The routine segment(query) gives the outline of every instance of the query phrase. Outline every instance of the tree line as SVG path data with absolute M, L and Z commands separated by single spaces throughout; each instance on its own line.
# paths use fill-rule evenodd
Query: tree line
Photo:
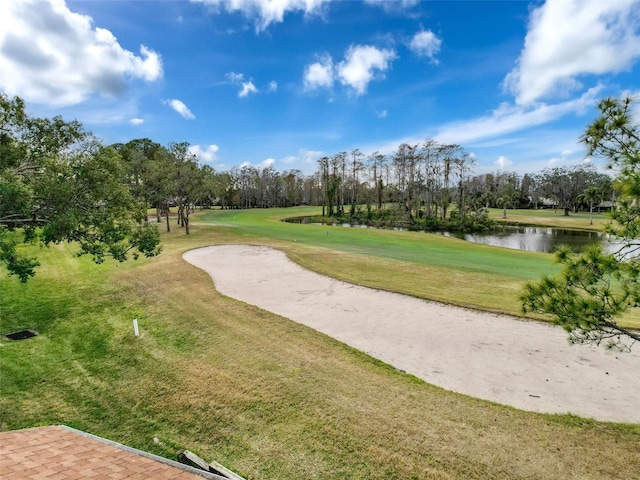
M 134 197 L 157 209 L 158 222 L 163 215 L 169 229 L 169 207 L 178 207 L 178 223 L 189 230 L 189 213 L 197 206 L 204 208 L 218 206 L 225 209 L 286 207 L 305 205 L 323 206 L 322 216 L 371 218 L 394 212 L 407 224 L 433 226 L 452 218 L 461 219 L 477 218 L 487 208 L 538 208 L 545 205 L 564 209 L 565 214 L 615 198 L 611 177 L 598 172 L 589 164 L 551 168 L 521 176 L 514 172 L 497 172 L 473 176 L 474 158 L 458 145 L 442 145 L 430 138 L 420 145 L 402 143 L 393 154 L 387 155 L 376 152 L 366 156 L 358 149 L 318 158 L 316 172 L 307 176 L 298 168 L 279 172 L 271 166 L 260 167 L 246 164 L 223 171 L 217 171 L 207 164 L 201 164 L 196 155 L 190 152 L 189 143 L 173 143 L 163 146 L 148 139 L 136 139 L 126 143 L 111 146 L 122 158 L 130 176 L 129 182 Z
M 402 143 L 393 154 L 387 155 L 375 152 L 367 156 L 357 149 L 317 159 L 318 170 L 307 176 L 299 168 L 278 172 L 271 166 L 260 167 L 248 164 L 234 167 L 226 171 L 217 171 L 207 164 L 201 164 L 197 156 L 190 151 L 188 143 L 173 143 L 163 146 L 149 139 L 136 139 L 124 144 L 116 144 L 111 146 L 122 158 L 130 176 L 129 181 L 134 197 L 157 209 L 158 222 L 163 216 L 170 230 L 168 210 L 174 205 L 178 210 L 178 223 L 189 231 L 189 214 L 196 206 L 204 208 L 218 206 L 224 209 L 287 207 L 305 205 L 323 206 L 322 215 L 332 217 L 353 217 L 365 211 L 369 214 L 391 210 L 399 212 L 407 223 L 415 225 L 421 220 L 427 224 L 436 224 L 451 217 L 462 218 L 477 216 L 486 208 L 537 208 L 544 205 L 562 208 L 566 213 L 613 198 L 614 192 L 611 177 L 598 172 L 589 164 L 567 167 L 556 167 L 521 176 L 514 172 L 497 172 L 473 176 L 474 158 L 458 145 L 442 145 L 430 138 L 420 145 Z

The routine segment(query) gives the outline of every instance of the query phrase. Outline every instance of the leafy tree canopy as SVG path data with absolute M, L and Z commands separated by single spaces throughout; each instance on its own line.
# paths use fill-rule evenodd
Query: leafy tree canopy
M 75 242 L 80 246 L 78 255 L 89 254 L 96 263 L 101 263 L 108 255 L 119 261 L 140 255 L 151 256 L 159 253 L 159 231 L 146 222 L 146 206 L 134 200 L 126 179 L 129 174 L 127 166 L 114 148 L 104 146 L 77 121 L 67 122 L 57 116 L 51 119 L 30 117 L 25 113 L 23 101 L 17 97 L 12 99 L 0 94 L 0 261 L 11 275 L 17 275 L 23 283 L 33 276 L 38 263 L 36 258 L 21 256 L 15 247 L 22 242 L 40 241 L 45 245 L 63 242 Z

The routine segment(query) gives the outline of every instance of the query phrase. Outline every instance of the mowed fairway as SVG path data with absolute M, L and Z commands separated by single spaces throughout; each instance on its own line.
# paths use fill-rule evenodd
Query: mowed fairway
M 73 258 L 73 246 L 36 251 L 43 266 L 27 285 L 3 277 L 0 283 L 2 333 L 29 326 L 41 332 L 38 337 L 20 342 L 0 341 L 0 427 L 5 430 L 44 424 L 65 424 L 168 457 L 185 448 L 230 467 L 248 479 L 352 479 L 551 478 L 566 479 L 637 478 L 640 467 L 640 426 L 602 423 L 571 416 L 533 414 L 448 392 L 398 371 L 335 340 L 289 320 L 220 295 L 205 272 L 181 260 L 183 252 L 200 246 L 235 243 L 260 244 L 278 248 L 308 268 L 372 286 L 384 283 L 453 303 L 471 304 L 498 311 L 518 311 L 517 296 L 522 281 L 553 270 L 549 255 L 518 255 L 487 247 L 478 250 L 456 241 L 425 241 L 425 235 L 284 224 L 275 220 L 283 211 L 217 212 L 194 219 L 193 234 L 187 238 L 181 231 L 163 235 L 164 251 L 160 257 L 121 265 L 92 265 L 88 259 Z M 137 316 L 143 336 L 134 338 L 130 320 Z M 153 443 L 156 435 L 166 446 Z

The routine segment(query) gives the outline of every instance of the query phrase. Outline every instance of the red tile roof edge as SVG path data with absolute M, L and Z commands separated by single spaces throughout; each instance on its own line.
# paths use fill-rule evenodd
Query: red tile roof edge
M 61 427 L 73 432 L 104 443 L 134 454 L 142 456 L 158 462 L 166 464 L 195 474 L 211 480 L 228 480 L 228 478 L 186 465 L 176 461 L 147 452 L 130 447 L 92 434 L 63 425 L 58 425 Z
M 179 462 L 156 455 L 151 453 L 136 449 L 102 437 L 95 435 L 64 425 L 57 425 L 57 427 L 64 429 L 84 437 L 94 440 L 130 453 L 135 454 L 166 465 L 212 480 L 229 480 L 228 478 L 183 464 Z M 33 428 L 41 428 L 47 426 L 41 426 L 39 427 L 30 427 Z M 28 428 L 23 430 L 30 430 Z

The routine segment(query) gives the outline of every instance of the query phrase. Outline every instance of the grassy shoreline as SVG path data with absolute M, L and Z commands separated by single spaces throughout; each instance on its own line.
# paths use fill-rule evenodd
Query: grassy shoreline
M 180 449 L 189 448 L 204 457 L 221 462 L 249 479 L 330 479 L 573 478 L 577 479 L 632 478 L 640 471 L 640 426 L 598 422 L 569 415 L 547 415 L 530 413 L 449 392 L 416 379 L 304 326 L 218 294 L 207 274 L 181 260 L 181 253 L 194 247 L 226 243 L 262 243 L 319 264 L 350 266 L 345 257 L 359 265 L 370 253 L 339 252 L 312 243 L 321 241 L 324 231 L 302 233 L 278 230 L 265 220 L 265 226 L 244 226 L 236 211 L 236 219 L 225 218 L 229 226 L 195 224 L 189 238 L 179 231 L 163 235 L 164 252 L 160 257 L 118 265 L 108 262 L 99 266 L 73 256 L 73 246 L 37 251 L 43 265 L 27 286 L 6 277 L 0 281 L 0 316 L 2 333 L 17 327 L 35 327 L 41 335 L 23 342 L 0 341 L 0 429 L 6 430 L 60 422 L 134 447 L 171 457 Z M 384 256 L 374 249 L 373 258 L 404 271 L 411 262 Z M 137 316 L 143 336 L 134 338 L 130 320 Z M 407 240 L 392 236 L 390 242 L 397 248 Z M 152 443 L 154 435 L 167 444 L 163 447 Z M 351 250 L 372 248 L 365 242 Z

